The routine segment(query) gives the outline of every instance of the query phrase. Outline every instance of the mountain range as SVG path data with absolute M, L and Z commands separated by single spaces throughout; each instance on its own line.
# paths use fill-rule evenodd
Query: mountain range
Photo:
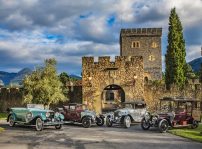
M 11 84 L 17 86 L 21 85 L 22 83 L 22 81 L 26 75 L 28 75 L 32 73 L 32 70 L 28 68 L 25 68 L 16 73 L 12 73 L 1 71 L 0 72 L 0 86 L 3 85 L 4 85 L 6 86 L 10 84 L 11 86 Z M 72 78 L 73 78 L 77 80 L 81 80 L 81 77 L 73 74 L 69 75 L 71 79 Z
M 197 58 L 189 62 L 189 63 L 194 71 L 197 72 L 201 71 L 200 70 L 200 69 L 202 62 L 202 57 L 198 57 L 200 58 Z
M 10 84 L 17 85 L 21 85 L 22 83 L 22 81 L 26 75 L 28 75 L 32 73 L 32 70 L 28 68 L 25 68 L 16 73 L 12 73 L 1 71 L 0 72 L 0 85 L 2 84 L 6 85 L 5 86 Z M 194 71 L 197 72 L 199 72 L 202 62 L 202 57 L 198 57 L 200 58 L 197 58 L 189 62 L 189 63 Z M 69 75 L 70 77 L 75 79 L 79 80 L 83 79 L 81 77 L 73 74 Z
M 14 84 L 15 85 L 20 85 L 22 84 L 22 80 L 23 80 L 25 76 L 33 72 L 32 71 L 32 70 L 28 68 L 25 68 L 16 73 L 12 73 L 1 71 L 0 72 L 0 80 L 2 80 L 4 85 Z

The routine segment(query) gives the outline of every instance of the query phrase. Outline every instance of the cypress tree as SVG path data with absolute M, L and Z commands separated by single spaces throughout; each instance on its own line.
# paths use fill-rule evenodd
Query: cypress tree
M 180 88 L 183 88 L 185 84 L 186 78 L 186 63 L 185 56 L 186 58 L 185 41 L 183 35 L 183 28 L 179 18 L 176 12 L 176 10 L 174 7 L 171 11 L 169 19 L 169 26 L 168 31 L 169 29 L 168 36 L 168 41 L 167 52 L 165 56 L 165 60 L 166 66 L 165 75 L 166 81 L 165 79 L 167 89 L 170 89 L 171 85 L 173 84 Z

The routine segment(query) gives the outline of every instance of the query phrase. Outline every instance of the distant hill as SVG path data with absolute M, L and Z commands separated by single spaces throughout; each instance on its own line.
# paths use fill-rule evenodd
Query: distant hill
M 199 72 L 201 65 L 202 61 L 202 57 L 198 57 L 200 58 L 197 58 L 189 62 L 189 63 L 194 71 L 197 72 Z
M 19 85 L 22 84 L 22 81 L 26 75 L 28 75 L 32 73 L 32 70 L 28 68 L 25 68 L 23 69 L 17 73 L 15 77 L 10 81 L 10 83 Z
M 82 77 L 72 74 L 70 75 L 69 76 L 69 77 L 74 79 L 81 80 L 82 78 Z
M 4 84 L 5 85 L 9 85 L 11 83 L 16 85 L 20 85 L 21 84 L 23 79 L 24 79 L 25 75 L 27 75 L 31 73 L 32 71 L 32 70 L 28 68 L 25 68 L 16 73 L 10 73 L 2 71 L 0 71 L 0 80 L 2 80 Z
M 0 71 L 0 80 L 2 80 L 4 84 L 4 85 L 8 85 L 12 79 L 14 79 L 17 73 L 11 73 Z

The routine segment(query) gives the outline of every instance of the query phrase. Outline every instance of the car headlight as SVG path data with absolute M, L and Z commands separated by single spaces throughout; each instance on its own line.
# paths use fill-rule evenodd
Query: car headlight
M 125 114 L 124 112 L 120 112 L 119 111 L 118 116 L 121 116 Z
M 144 117 L 145 117 L 146 120 L 149 120 L 150 118 L 150 114 L 147 112 L 146 112 Z
M 31 119 L 32 117 L 33 116 L 31 112 L 27 113 L 26 117 L 27 119 Z
M 57 111 L 55 114 L 55 117 L 59 117 L 60 115 L 59 111 L 58 113 Z
M 49 116 L 50 118 L 50 113 L 48 111 L 46 114 L 47 119 Z

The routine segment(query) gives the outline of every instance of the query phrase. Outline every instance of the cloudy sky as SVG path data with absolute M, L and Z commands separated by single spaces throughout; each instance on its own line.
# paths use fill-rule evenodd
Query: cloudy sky
M 59 73 L 64 71 L 70 74 L 80 74 L 81 70 L 81 56 L 99 56 L 108 55 L 112 56 L 119 55 L 119 33 L 121 28 L 162 27 L 163 29 L 162 44 L 162 57 L 166 54 L 167 37 L 168 19 L 171 8 L 175 7 L 183 25 L 184 29 L 184 36 L 186 41 L 187 57 L 187 61 L 200 57 L 200 53 L 202 41 L 202 0 L 117 0 L 0 0 L 0 71 L 16 72 L 25 67 L 28 67 L 32 69 L 37 65 L 41 65 L 45 59 L 54 57 L 59 62 L 57 67 Z

